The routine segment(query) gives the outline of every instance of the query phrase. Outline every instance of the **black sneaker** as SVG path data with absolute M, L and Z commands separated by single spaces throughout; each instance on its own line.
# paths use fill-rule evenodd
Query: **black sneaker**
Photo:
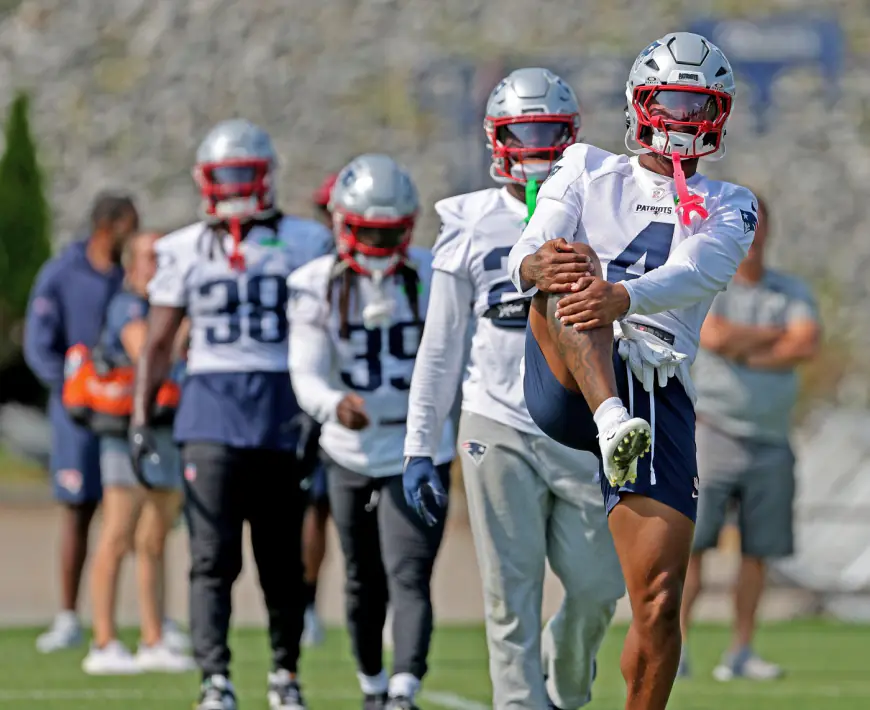
M 363 710 L 385 710 L 388 698 L 387 693 L 380 693 L 378 694 L 365 694 L 363 702 Z
M 233 686 L 227 677 L 220 675 L 213 675 L 206 679 L 202 682 L 199 700 L 196 706 L 196 710 L 237 710 L 236 700 Z
M 421 710 L 414 703 L 412 699 L 404 696 L 397 696 L 393 697 L 390 697 L 386 705 L 386 710 Z
M 306 706 L 298 683 L 287 670 L 280 669 L 268 675 L 268 701 L 270 710 L 306 710 Z

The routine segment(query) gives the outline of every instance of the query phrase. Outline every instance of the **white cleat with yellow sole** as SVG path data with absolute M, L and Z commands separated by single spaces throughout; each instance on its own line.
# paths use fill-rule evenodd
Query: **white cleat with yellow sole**
M 616 421 L 598 436 L 601 449 L 604 473 L 610 485 L 616 488 L 636 482 L 637 473 L 637 460 L 650 451 L 652 434 L 649 423 L 642 418 L 625 418 Z

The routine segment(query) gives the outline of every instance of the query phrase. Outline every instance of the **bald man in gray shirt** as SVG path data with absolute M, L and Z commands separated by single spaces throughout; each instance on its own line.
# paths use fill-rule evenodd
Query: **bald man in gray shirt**
M 758 657 L 752 650 L 756 613 L 764 586 L 767 560 L 793 554 L 794 457 L 789 441 L 791 417 L 798 390 L 796 367 L 816 354 L 821 336 L 815 300 L 806 284 L 796 277 L 764 267 L 763 255 L 768 229 L 768 209 L 760 202 L 758 229 L 752 246 L 726 291 L 717 296 L 701 331 L 701 346 L 692 375 L 698 391 L 696 436 L 700 485 L 698 515 L 692 556 L 684 589 L 682 620 L 685 653 L 692 608 L 701 588 L 701 570 L 704 551 L 716 547 L 730 505 L 737 506 L 742 550 L 742 559 L 735 590 L 735 623 L 732 644 L 713 674 L 722 681 L 738 677 L 760 680 L 780 677 L 783 669 Z M 680 665 L 681 675 L 688 675 L 688 664 L 685 654 Z

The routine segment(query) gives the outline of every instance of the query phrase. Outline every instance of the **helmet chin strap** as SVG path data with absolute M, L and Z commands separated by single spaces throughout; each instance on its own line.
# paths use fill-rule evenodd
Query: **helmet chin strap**
M 690 194 L 684 172 L 681 165 L 681 155 L 675 151 L 670 156 L 672 160 L 675 186 L 679 202 L 676 207 L 677 211 L 681 218 L 684 225 L 688 227 L 691 223 L 692 214 L 696 213 L 703 219 L 708 218 L 708 212 L 703 206 L 703 196 L 696 194 Z
M 234 217 L 228 220 L 229 232 L 233 240 L 233 249 L 228 258 L 231 268 L 237 271 L 244 271 L 246 266 L 244 256 L 241 251 L 242 231 L 240 218 Z

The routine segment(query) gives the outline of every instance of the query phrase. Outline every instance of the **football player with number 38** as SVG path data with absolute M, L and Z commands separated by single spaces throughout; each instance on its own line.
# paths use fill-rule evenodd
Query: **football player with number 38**
M 191 550 L 190 623 L 195 658 L 204 676 L 198 710 L 236 710 L 236 699 L 229 678 L 230 651 L 227 644 L 233 584 L 242 567 L 242 524 L 247 520 L 268 614 L 273 665 L 267 692 L 271 710 L 299 710 L 304 707 L 296 675 L 305 604 L 301 563 L 301 528 L 304 503 L 296 451 L 298 434 L 292 423 L 300 413 L 287 373 L 287 276 L 299 266 L 334 249 L 332 233 L 317 222 L 283 215 L 275 203 L 276 156 L 268 133 L 245 120 L 228 120 L 214 127 L 198 148 L 194 177 L 203 197 L 203 220 L 164 237 L 157 245 L 158 270 L 149 287 L 150 305 L 147 340 L 139 365 L 130 438 L 135 466 L 155 453 L 147 416 L 158 386 L 167 373 L 175 334 L 186 312 L 191 329 L 186 378 L 175 426 L 175 439 L 182 444 L 185 467 L 186 511 Z
M 425 673 L 433 623 L 429 582 L 443 533 L 446 510 L 442 509 L 425 524 L 406 503 L 402 483 L 402 448 L 405 435 L 410 382 L 429 300 L 431 252 L 409 245 L 418 208 L 417 191 L 408 173 L 386 155 L 370 154 L 356 158 L 340 172 L 329 198 L 339 255 L 320 257 L 290 276 L 290 373 L 301 408 L 322 424 L 320 444 L 326 468 L 331 509 L 345 559 L 347 621 L 366 710 L 411 708 Z M 454 441 L 450 423 L 440 429 L 434 460 L 438 494 L 447 489 Z M 383 667 L 382 643 L 388 600 L 393 610 L 393 673 L 389 679 Z

